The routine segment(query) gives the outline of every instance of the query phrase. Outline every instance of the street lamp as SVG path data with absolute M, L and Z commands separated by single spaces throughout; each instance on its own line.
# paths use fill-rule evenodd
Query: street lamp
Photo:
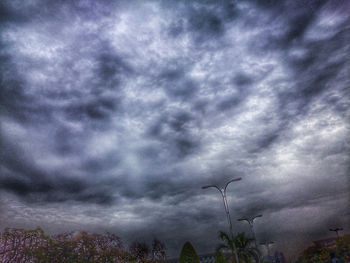
M 256 249 L 258 249 L 256 237 L 254 230 L 253 224 L 254 220 L 255 219 L 263 216 L 264 215 L 260 214 L 252 217 L 245 217 L 237 219 L 237 221 L 247 221 L 251 229 L 253 236 L 255 244 Z
M 227 186 L 232 182 L 239 181 L 243 178 L 236 178 L 227 182 L 224 188 L 222 189 L 215 185 L 210 185 L 202 186 L 202 189 L 212 188 L 211 187 L 215 188 L 221 193 L 224 205 L 225 213 L 226 211 L 227 220 L 229 225 L 229 229 L 233 245 L 236 262 L 239 263 L 239 261 L 236 246 L 234 240 L 233 232 L 232 227 L 231 217 L 230 216 L 229 209 L 226 197 L 226 192 Z
M 270 251 L 269 246 L 275 243 L 272 241 L 268 241 L 270 242 L 265 242 L 259 243 L 262 245 L 266 247 L 267 248 L 268 256 L 270 256 Z
M 333 231 L 336 232 L 337 237 L 338 239 L 339 235 L 338 232 L 343 230 L 343 228 L 336 228 L 334 229 L 329 229 L 329 231 Z

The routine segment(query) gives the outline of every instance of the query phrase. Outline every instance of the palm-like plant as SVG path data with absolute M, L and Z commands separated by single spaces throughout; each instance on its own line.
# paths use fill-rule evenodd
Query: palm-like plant
M 221 251 L 216 251 L 216 257 L 214 263 L 227 263 L 227 259 L 226 258 Z
M 234 260 L 234 248 L 232 240 L 229 236 L 229 235 L 222 231 L 219 231 L 219 239 L 225 243 L 223 243 L 219 244 L 216 249 L 217 253 L 219 251 L 225 250 L 229 250 L 230 251 L 232 256 L 231 255 L 232 263 L 236 262 Z
M 259 262 L 260 254 L 258 250 L 252 246 L 251 245 L 253 239 L 246 237 L 245 233 L 239 233 L 234 237 L 234 241 L 237 249 L 237 253 L 240 261 L 248 263 L 252 261 L 252 259 L 256 261 L 257 262 Z M 222 231 L 219 232 L 219 237 L 223 242 L 217 247 L 217 251 L 225 250 L 225 249 L 230 251 L 232 255 L 233 255 L 234 255 L 234 251 L 233 242 L 229 235 L 226 233 Z M 235 261 L 234 257 L 232 256 L 232 263 L 236 262 Z

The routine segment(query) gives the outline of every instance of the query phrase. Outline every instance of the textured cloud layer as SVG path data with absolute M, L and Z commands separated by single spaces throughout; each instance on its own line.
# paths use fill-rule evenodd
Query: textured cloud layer
M 0 120 L 1 144 L 0 185 L 2 193 L 3 225 L 29 226 L 39 224 L 55 231 L 81 227 L 99 231 L 112 229 L 128 237 L 132 233 L 144 238 L 157 234 L 168 242 L 175 254 L 185 239 L 190 239 L 203 252 L 214 249 L 217 231 L 226 227 L 218 193 L 213 190 L 200 190 L 201 185 L 211 183 L 222 184 L 236 175 L 244 179 L 229 187 L 230 205 L 234 217 L 263 213 L 264 217 L 257 225 L 257 238 L 278 240 L 281 249 L 288 249 L 284 242 L 288 239 L 298 243 L 325 236 L 330 225 L 338 224 L 349 231 L 349 126 L 349 58 L 350 50 L 349 13 L 350 7 L 347 1 L 201 1 L 119 1 L 113 4 L 108 1 L 5 1 L 0 4 L 1 24 L 1 58 Z M 235 223 L 235 231 L 248 230 L 240 223 Z

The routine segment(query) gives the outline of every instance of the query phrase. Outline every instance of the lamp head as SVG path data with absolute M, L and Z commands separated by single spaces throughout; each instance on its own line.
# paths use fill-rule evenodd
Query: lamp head
M 228 182 L 229 183 L 242 180 L 242 178 L 241 177 L 233 179 Z
M 254 220 L 254 219 L 264 216 L 261 214 L 258 215 L 253 217 L 252 220 Z

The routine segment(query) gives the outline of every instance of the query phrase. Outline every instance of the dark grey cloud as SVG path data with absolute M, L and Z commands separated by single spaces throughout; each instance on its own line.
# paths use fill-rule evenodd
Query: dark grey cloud
M 202 38 L 210 38 L 217 37 L 223 34 L 224 32 L 224 27 L 223 22 L 220 16 L 204 8 L 198 8 L 197 10 L 195 9 L 190 11 L 189 19 L 188 21 L 190 30 L 195 32 L 198 33 L 197 39 L 195 39 L 199 42 L 205 40 Z
M 0 187 L 2 196 L 3 226 L 42 226 L 52 232 L 81 228 L 119 233 L 129 242 L 132 238 L 149 239 L 155 235 L 166 242 L 171 254 L 176 256 L 185 240 L 191 240 L 200 253 L 215 249 L 217 231 L 227 228 L 219 194 L 214 190 L 201 190 L 200 186 L 213 183 L 221 185 L 233 177 L 241 176 L 243 180 L 228 187 L 230 207 L 233 217 L 263 213 L 264 217 L 256 225 L 258 240 L 275 239 L 277 247 L 291 254 L 311 240 L 326 237 L 331 218 L 343 214 L 338 224 L 348 231 L 348 179 L 349 141 L 348 137 L 349 99 L 349 28 L 349 6 L 346 1 L 270 1 L 162 1 L 139 1 L 110 3 L 106 1 L 35 1 L 19 4 L 9 1 L 1 2 L 0 107 Z M 246 225 L 234 221 L 234 231 L 249 231 Z M 289 248 L 286 239 L 299 245 Z
M 160 74 L 160 85 L 164 85 L 165 92 L 171 97 L 175 99 L 184 100 L 188 100 L 195 96 L 198 89 L 196 82 L 192 80 L 188 77 L 186 77 L 186 73 L 187 69 L 182 67 L 180 64 L 177 68 L 173 69 L 168 69 Z
M 15 193 L 29 202 L 63 202 L 69 200 L 76 200 L 84 202 L 96 202 L 102 204 L 110 203 L 112 201 L 111 197 L 105 190 L 103 185 L 102 188 L 96 188 L 96 181 L 92 182 L 75 178 L 68 174 L 61 173 L 60 171 L 49 172 L 41 167 L 34 165 L 35 161 L 24 153 L 17 149 L 15 145 L 8 145 L 5 141 L 2 145 L 1 159 L 2 161 L 0 181 L 1 188 Z

